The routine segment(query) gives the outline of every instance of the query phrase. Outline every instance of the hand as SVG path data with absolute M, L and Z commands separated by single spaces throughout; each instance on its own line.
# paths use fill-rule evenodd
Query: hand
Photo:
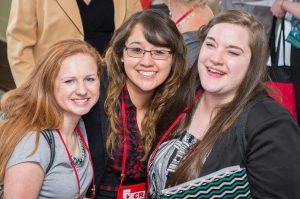
M 275 0 L 275 1 L 272 6 L 271 9 L 272 14 L 277 17 L 279 18 L 283 18 L 286 12 L 282 7 L 282 5 L 283 1 L 286 1 L 284 0 Z

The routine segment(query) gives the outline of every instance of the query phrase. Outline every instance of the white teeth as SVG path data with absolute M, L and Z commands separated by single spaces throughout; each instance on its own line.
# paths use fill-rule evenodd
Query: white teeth
M 151 76 L 155 74 L 157 72 L 147 71 L 139 71 L 139 73 L 145 76 Z
M 226 74 L 222 72 L 211 68 L 208 68 L 208 71 L 211 72 L 223 75 L 224 74 Z
M 73 101 L 77 103 L 81 104 L 85 103 L 88 99 L 74 99 Z

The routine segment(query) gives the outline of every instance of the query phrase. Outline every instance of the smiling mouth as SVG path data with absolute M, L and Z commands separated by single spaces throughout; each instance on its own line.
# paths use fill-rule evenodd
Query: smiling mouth
M 225 73 L 221 71 L 208 67 L 208 69 L 207 67 L 208 72 L 220 75 L 225 75 Z
M 77 104 L 81 105 L 86 103 L 89 99 L 90 98 L 85 98 L 83 99 L 73 99 L 72 101 L 76 103 Z
M 147 77 L 151 77 L 155 75 L 156 73 L 157 72 L 149 71 L 138 71 L 138 73 L 142 75 Z

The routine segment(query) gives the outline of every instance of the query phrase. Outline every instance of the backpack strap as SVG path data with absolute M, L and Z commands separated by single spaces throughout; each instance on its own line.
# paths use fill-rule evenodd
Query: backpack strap
M 41 132 L 41 133 L 44 137 L 49 145 L 51 154 L 50 155 L 50 159 L 49 164 L 46 170 L 46 175 L 50 169 L 51 168 L 54 161 L 55 155 L 55 143 L 54 136 L 51 130 L 47 129 L 42 131 Z M 5 118 L 5 113 L 2 111 L 0 111 L 0 120 L 4 120 Z
M 50 160 L 46 170 L 46 175 L 52 166 L 54 161 L 55 155 L 55 142 L 53 132 L 50 130 L 46 129 L 46 130 L 41 131 L 41 133 L 44 137 L 49 145 L 51 154 L 50 155 Z
M 246 165 L 246 153 L 247 147 L 246 130 L 246 124 L 248 120 L 249 114 L 252 109 L 257 103 L 262 101 L 265 99 L 267 99 L 267 96 L 263 95 L 261 95 L 256 97 L 252 100 L 246 105 L 244 110 L 239 117 L 239 118 L 237 121 L 235 130 L 236 132 L 239 150 L 242 158 L 243 163 Z

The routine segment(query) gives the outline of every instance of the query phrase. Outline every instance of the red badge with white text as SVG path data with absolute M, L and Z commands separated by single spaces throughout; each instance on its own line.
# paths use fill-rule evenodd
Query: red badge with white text
M 145 199 L 145 183 L 141 183 L 132 185 L 124 186 L 119 186 L 118 191 L 117 199 Z

